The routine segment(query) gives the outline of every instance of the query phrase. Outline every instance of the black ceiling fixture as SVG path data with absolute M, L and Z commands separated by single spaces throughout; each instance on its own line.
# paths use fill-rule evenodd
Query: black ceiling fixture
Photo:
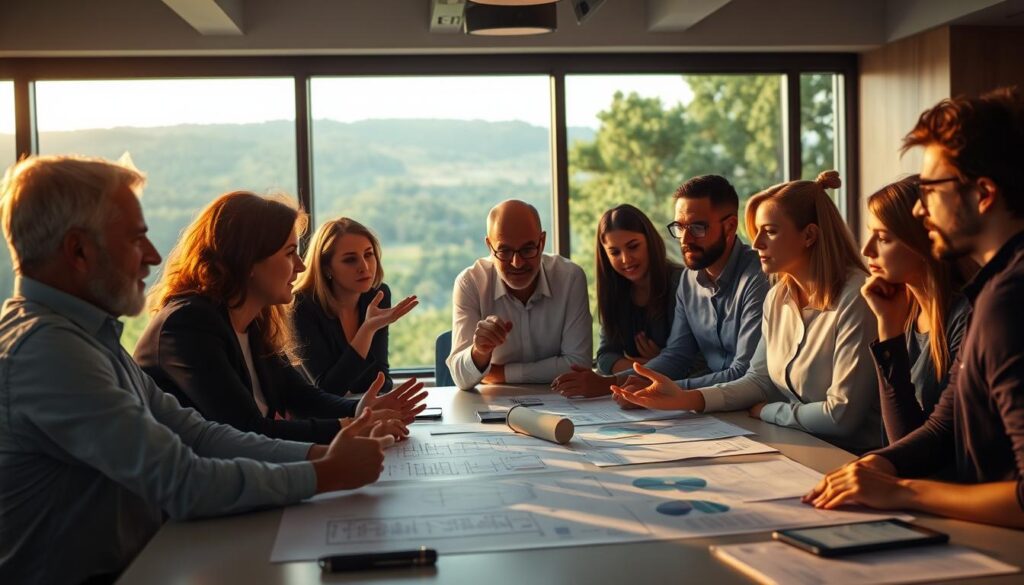
M 521 6 L 547 4 L 554 4 L 560 0 L 470 0 L 474 3 L 477 4 L 503 6 Z
M 467 0 L 464 15 L 464 29 L 467 34 L 494 36 L 514 36 L 550 33 L 557 30 L 557 10 L 556 1 L 547 0 L 540 3 L 536 0 L 527 4 L 531 0 L 504 0 L 482 0 L 479 2 Z

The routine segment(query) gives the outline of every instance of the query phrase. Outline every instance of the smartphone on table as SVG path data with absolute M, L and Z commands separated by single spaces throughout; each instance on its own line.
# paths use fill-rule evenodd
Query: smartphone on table
M 442 420 L 442 408 L 438 407 L 428 407 L 419 413 L 415 415 L 415 420 Z

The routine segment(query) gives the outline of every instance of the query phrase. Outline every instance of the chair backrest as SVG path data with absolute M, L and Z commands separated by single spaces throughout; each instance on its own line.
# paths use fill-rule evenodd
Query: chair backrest
M 435 386 L 454 386 L 454 381 L 446 364 L 446 360 L 451 350 L 451 344 L 452 332 L 449 330 L 439 335 L 436 340 L 435 345 Z

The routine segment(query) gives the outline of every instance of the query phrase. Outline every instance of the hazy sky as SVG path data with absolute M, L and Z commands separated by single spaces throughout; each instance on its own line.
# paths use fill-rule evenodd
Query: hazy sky
M 176 80 L 38 82 L 36 91 L 37 117 L 40 132 L 123 126 L 148 127 L 182 124 L 247 123 L 294 118 L 292 79 L 190 79 Z M 549 82 L 547 76 L 492 76 L 488 77 L 348 78 L 321 78 L 313 80 L 313 118 L 347 122 L 375 118 L 431 118 L 476 119 L 491 121 L 521 120 L 545 128 L 550 123 Z M 689 100 L 691 93 L 680 75 L 601 76 L 572 76 L 567 79 L 567 113 L 569 126 L 597 126 L 596 114 L 608 106 L 615 90 L 659 97 L 668 105 Z M 0 133 L 13 133 L 13 99 L 11 82 L 0 82 Z
M 14 130 L 13 82 L 8 81 L 0 81 L 0 134 L 4 133 L 13 134 Z

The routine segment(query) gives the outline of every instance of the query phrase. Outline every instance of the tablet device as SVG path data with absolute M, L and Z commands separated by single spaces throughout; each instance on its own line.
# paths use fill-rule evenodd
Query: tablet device
M 442 409 L 439 407 L 428 407 L 421 412 L 415 415 L 415 420 L 442 420 Z
M 948 535 L 933 530 L 894 519 L 818 527 L 802 528 L 774 531 L 773 535 L 774 539 L 823 557 L 836 557 L 865 552 L 886 550 L 948 542 Z

